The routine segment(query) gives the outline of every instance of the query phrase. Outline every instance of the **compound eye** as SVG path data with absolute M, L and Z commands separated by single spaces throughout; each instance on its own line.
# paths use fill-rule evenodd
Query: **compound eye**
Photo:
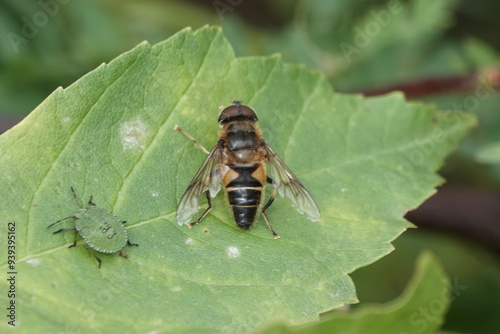
M 255 111 L 251 108 L 245 105 L 243 105 L 238 101 L 234 101 L 234 104 L 227 107 L 222 110 L 219 116 L 219 120 L 218 121 L 220 124 L 235 120 L 245 120 L 256 121 L 258 120 Z
M 219 123 L 223 123 L 238 116 L 238 108 L 235 106 L 228 106 L 221 111 L 219 118 Z

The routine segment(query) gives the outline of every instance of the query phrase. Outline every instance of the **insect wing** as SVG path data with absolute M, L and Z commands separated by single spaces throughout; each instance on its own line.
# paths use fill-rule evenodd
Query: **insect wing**
M 300 213 L 305 213 L 311 221 L 318 221 L 321 217 L 319 209 L 315 201 L 293 173 L 271 148 L 264 142 L 264 149 L 266 150 L 268 163 L 269 175 L 276 183 L 276 185 L 281 196 L 288 198 Z
M 206 191 L 209 190 L 211 196 L 214 197 L 220 189 L 221 176 L 218 168 L 220 163 L 221 155 L 220 149 L 217 144 L 209 154 L 203 164 L 200 168 L 183 195 L 178 206 L 176 217 L 179 225 L 181 225 L 189 223 L 191 218 L 199 209 L 198 205 L 200 196 Z

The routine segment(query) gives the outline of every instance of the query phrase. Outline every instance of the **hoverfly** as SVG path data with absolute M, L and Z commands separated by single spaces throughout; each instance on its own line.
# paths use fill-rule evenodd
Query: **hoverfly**
M 236 224 L 242 229 L 250 229 L 260 211 L 275 239 L 280 237 L 272 227 L 267 216 L 266 211 L 273 202 L 277 191 L 284 197 L 288 198 L 300 213 L 305 213 L 311 221 L 317 221 L 321 218 L 319 208 L 312 197 L 291 171 L 262 138 L 260 129 L 257 123 L 258 119 L 254 110 L 238 101 L 233 101 L 233 104 L 222 109 L 218 118 L 219 128 L 219 139 L 213 149 L 209 152 L 192 137 L 176 125 L 175 129 L 181 132 L 208 154 L 206 159 L 181 198 L 177 211 L 177 220 L 180 225 L 187 224 L 189 228 L 198 223 L 209 213 L 212 207 L 210 197 L 215 197 L 221 188 L 220 183 L 224 184 L 233 213 Z M 199 209 L 198 203 L 200 197 L 204 192 L 209 206 L 195 222 L 188 223 L 192 217 Z M 274 187 L 273 191 L 267 203 L 260 210 L 265 182 L 271 183 Z

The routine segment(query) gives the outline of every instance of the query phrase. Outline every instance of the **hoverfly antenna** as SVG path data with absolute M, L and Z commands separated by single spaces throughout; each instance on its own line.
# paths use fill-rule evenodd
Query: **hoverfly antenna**
M 238 100 L 232 100 L 233 105 L 236 107 L 237 107 L 238 113 L 237 115 L 240 116 L 242 115 L 241 107 L 242 105 L 242 101 Z

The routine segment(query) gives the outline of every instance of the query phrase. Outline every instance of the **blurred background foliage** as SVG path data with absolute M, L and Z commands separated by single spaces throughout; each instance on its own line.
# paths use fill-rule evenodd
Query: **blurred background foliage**
M 408 99 L 430 103 L 447 110 L 467 110 L 479 116 L 480 124 L 447 162 L 441 173 L 449 182 L 420 208 L 406 216 L 421 228 L 406 232 L 394 242 L 396 250 L 380 261 L 353 274 L 361 302 L 385 302 L 399 295 L 410 275 L 417 255 L 424 248 L 431 249 L 441 259 L 452 281 L 454 298 L 442 331 L 466 333 L 500 333 L 500 195 L 498 190 L 500 183 L 500 34 L 500 2 L 495 0 L 407 0 L 275 0 L 271 1 L 255 0 L 166 1 L 156 0 L 50 0 L 30 1 L 2 0 L 0 6 L 0 132 L 6 130 L 24 117 L 58 86 L 66 87 L 86 73 L 147 39 L 152 45 L 189 26 L 195 29 L 207 24 L 222 26 L 238 56 L 281 54 L 285 61 L 302 63 L 308 68 L 320 71 L 327 77 L 336 91 L 374 95 L 401 89 Z

